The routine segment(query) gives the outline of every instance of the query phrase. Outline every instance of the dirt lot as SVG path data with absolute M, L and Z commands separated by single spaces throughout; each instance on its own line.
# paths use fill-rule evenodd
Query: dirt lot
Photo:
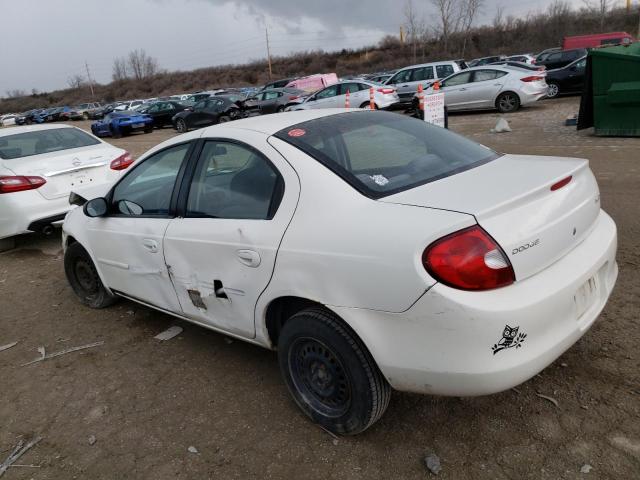
M 429 476 L 421 462 L 425 455 L 434 451 L 442 461 L 441 479 L 559 479 L 587 478 L 640 479 L 640 334 L 637 326 L 640 309 L 640 217 L 638 209 L 640 186 L 640 139 L 596 138 L 563 126 L 564 117 L 578 111 L 577 98 L 546 101 L 508 117 L 513 133 L 490 134 L 498 115 L 490 113 L 461 114 L 450 117 L 451 128 L 502 152 L 589 157 L 602 191 L 602 205 L 618 222 L 620 278 L 612 298 L 594 327 L 578 343 L 541 374 L 514 390 L 482 398 L 435 398 L 395 392 L 385 418 L 359 437 L 334 439 L 298 413 L 280 378 L 274 353 L 208 331 L 126 301 L 103 311 L 92 311 L 77 303 L 63 275 L 59 237 L 44 239 L 34 235 L 20 239 L 20 248 L 0 255 L 0 346 L 18 340 L 18 345 L 0 354 L 0 462 L 21 437 L 43 436 L 43 440 L 17 462 L 41 468 L 11 468 L 7 479 L 203 479 L 252 478 L 359 479 L 388 478 L 421 479 Z M 168 129 L 112 141 L 137 155 L 174 133 Z M 37 348 L 44 345 L 48 353 L 100 340 L 105 345 L 23 367 L 23 363 L 38 357 Z M 180 336 L 162 344 L 152 337 L 176 322 L 186 329 Z M 589 474 L 579 472 L 585 463 L 594 467 Z M 535 393 L 556 398 L 558 407 Z M 191 445 L 200 453 L 189 453 Z

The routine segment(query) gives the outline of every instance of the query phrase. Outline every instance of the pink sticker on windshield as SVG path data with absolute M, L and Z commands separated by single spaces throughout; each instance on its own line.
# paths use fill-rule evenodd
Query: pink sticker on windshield
M 289 131 L 288 134 L 291 137 L 300 137 L 305 135 L 306 133 L 307 132 L 303 129 L 297 128 Z

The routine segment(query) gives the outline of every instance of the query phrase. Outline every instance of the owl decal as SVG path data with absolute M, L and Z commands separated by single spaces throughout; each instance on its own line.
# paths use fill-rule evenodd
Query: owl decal
M 493 355 L 503 350 L 511 348 L 520 348 L 522 344 L 527 336 L 527 333 L 519 333 L 519 326 L 513 327 L 506 324 L 502 333 L 502 338 L 495 344 L 491 348 Z

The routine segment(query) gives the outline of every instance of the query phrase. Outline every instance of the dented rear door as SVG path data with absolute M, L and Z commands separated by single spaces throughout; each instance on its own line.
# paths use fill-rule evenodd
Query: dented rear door
M 268 285 L 272 276 L 279 246 L 296 208 L 299 195 L 299 182 L 294 170 L 266 141 L 266 135 L 248 130 L 235 130 L 233 142 L 223 138 L 205 140 L 183 208 L 183 217 L 172 220 L 165 234 L 163 246 L 167 265 L 184 314 L 192 319 L 250 338 L 255 336 L 255 307 L 259 297 Z M 272 187 L 282 188 L 279 203 Z M 274 197 L 277 208 L 269 212 L 269 205 Z

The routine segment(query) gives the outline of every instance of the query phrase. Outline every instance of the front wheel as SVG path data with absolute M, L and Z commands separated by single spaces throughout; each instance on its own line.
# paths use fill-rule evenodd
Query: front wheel
M 554 98 L 558 96 L 560 92 L 559 87 L 559 85 L 555 83 L 548 83 L 547 88 L 547 97 L 552 98 Z
M 64 268 L 67 279 L 71 287 L 81 303 L 90 307 L 98 309 L 108 307 L 118 299 L 108 292 L 104 286 L 100 278 L 93 262 L 87 251 L 78 243 L 73 243 L 67 247 L 64 258 Z
M 520 105 L 520 100 L 517 94 L 512 92 L 506 92 L 499 95 L 496 101 L 496 107 L 500 113 L 508 113 L 516 111 Z
M 307 416 L 324 428 L 336 434 L 355 435 L 367 429 L 381 417 L 388 406 L 391 389 L 361 340 L 332 313 L 320 308 L 310 308 L 295 314 L 284 324 L 278 342 L 278 354 L 280 369 L 289 390 L 297 404 Z
M 228 116 L 224 115 L 219 117 L 219 123 L 225 123 L 231 121 L 231 118 Z

